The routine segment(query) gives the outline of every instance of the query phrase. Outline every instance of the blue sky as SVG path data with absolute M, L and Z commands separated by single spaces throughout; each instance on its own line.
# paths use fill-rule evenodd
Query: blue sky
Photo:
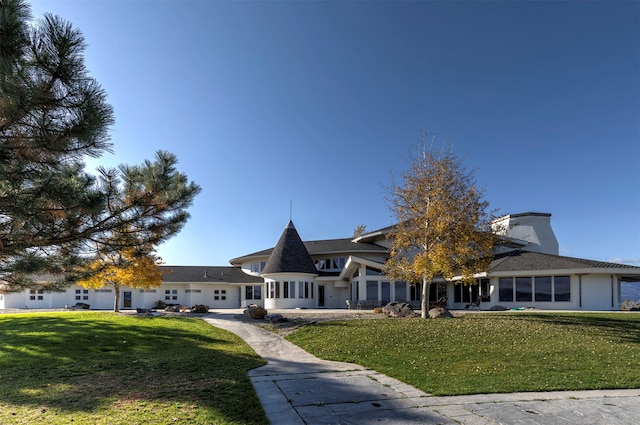
M 230 259 L 274 246 L 289 219 L 291 202 L 295 226 L 304 240 L 350 237 L 360 223 L 371 231 L 394 223 L 386 193 L 393 177 L 405 170 L 408 158 L 425 132 L 437 132 L 475 174 L 491 206 L 502 213 L 549 212 L 562 255 L 640 265 L 640 3 L 636 1 L 422 1 L 393 2 L 377 1 L 67 1 L 31 1 L 34 18 L 49 12 L 62 16 L 83 32 L 88 45 L 85 56 L 88 69 L 108 93 L 117 120 L 112 132 L 115 153 L 87 163 L 89 170 L 99 165 L 138 164 L 162 148 L 178 155 L 180 169 L 204 189 L 190 210 L 192 217 L 181 233 L 158 249 L 168 265 L 226 265 Z

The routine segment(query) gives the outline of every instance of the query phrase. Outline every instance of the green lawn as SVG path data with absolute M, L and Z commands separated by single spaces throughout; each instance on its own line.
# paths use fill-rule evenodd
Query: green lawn
M 595 314 L 525 313 L 510 312 L 501 314 L 468 314 L 461 318 L 429 320 L 417 319 L 403 319 L 355 320 L 319 323 L 304 327 L 289 336 L 289 340 L 321 358 L 357 363 L 389 375 L 431 394 L 442 395 L 527 391 L 572 390 L 625 388 L 640 388 L 640 314 L 610 313 Z
M 200 319 L 177 317 L 138 317 L 96 312 L 0 315 L 0 424 L 158 424 L 264 424 L 268 422 L 246 372 L 265 363 L 237 336 L 209 325 Z

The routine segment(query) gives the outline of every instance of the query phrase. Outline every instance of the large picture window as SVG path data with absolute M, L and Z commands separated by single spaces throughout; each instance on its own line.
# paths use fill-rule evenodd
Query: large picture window
M 532 301 L 532 277 L 516 277 L 516 301 L 521 302 L 528 302 Z
M 504 302 L 513 302 L 514 299 L 513 294 L 513 278 L 499 278 L 499 284 L 498 282 L 499 290 L 499 301 Z
M 571 293 L 570 276 L 554 276 L 554 301 L 559 302 L 567 302 L 571 300 Z
M 540 276 L 534 278 L 535 298 L 535 302 L 548 302 L 552 300 L 552 280 L 551 276 Z
M 407 296 L 406 287 L 406 282 L 404 281 L 396 281 L 394 284 L 394 289 L 395 301 L 402 302 L 406 301 Z
M 366 284 L 366 292 L 367 300 L 372 300 L 377 301 L 378 299 L 378 281 L 367 281 Z

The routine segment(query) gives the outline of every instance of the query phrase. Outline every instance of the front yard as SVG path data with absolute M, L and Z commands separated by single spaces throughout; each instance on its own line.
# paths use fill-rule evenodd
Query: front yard
M 74 312 L 70 313 L 12 314 L 0 315 L 0 424 L 7 424 L 152 424 L 264 424 L 268 422 L 246 372 L 265 363 L 238 337 L 195 318 L 175 317 L 136 317 L 96 312 Z
M 629 388 L 640 388 L 640 313 L 525 313 L 508 312 L 497 314 L 468 314 L 459 318 L 430 320 L 414 319 L 347 320 L 317 323 L 301 327 L 286 338 L 317 356 L 327 359 L 357 363 L 389 375 L 431 394 L 446 395 L 505 392 Z

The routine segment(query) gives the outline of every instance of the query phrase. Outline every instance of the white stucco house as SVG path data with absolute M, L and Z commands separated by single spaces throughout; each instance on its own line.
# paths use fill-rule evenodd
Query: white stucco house
M 367 233 L 355 238 L 303 241 L 290 221 L 276 245 L 270 248 L 230 260 L 230 266 L 160 266 L 165 273 L 161 287 L 149 290 L 121 288 L 120 308 L 151 308 L 157 301 L 188 306 L 204 304 L 212 308 L 240 308 L 255 304 L 271 309 L 312 308 L 372 308 L 393 301 L 419 303 L 421 287 L 402 281 L 393 281 L 382 274 L 382 267 L 388 256 L 388 235 L 390 227 Z M 431 285 L 430 300 L 443 299 L 449 309 L 462 309 L 472 302 L 479 303 L 482 310 L 497 306 L 509 308 L 530 307 L 548 310 L 619 310 L 621 302 L 621 285 L 625 282 L 640 282 L 640 267 L 606 262 L 560 256 L 558 244 L 550 223 L 551 214 L 531 212 L 504 216 L 494 222 L 505 242 L 497 249 L 490 269 L 477 274 L 477 285 L 468 286 L 442 281 Z M 0 293 L 0 308 L 60 308 L 80 302 L 90 304 L 92 309 L 113 309 L 112 288 L 93 290 L 72 286 L 61 292 L 30 290 L 18 293 Z

